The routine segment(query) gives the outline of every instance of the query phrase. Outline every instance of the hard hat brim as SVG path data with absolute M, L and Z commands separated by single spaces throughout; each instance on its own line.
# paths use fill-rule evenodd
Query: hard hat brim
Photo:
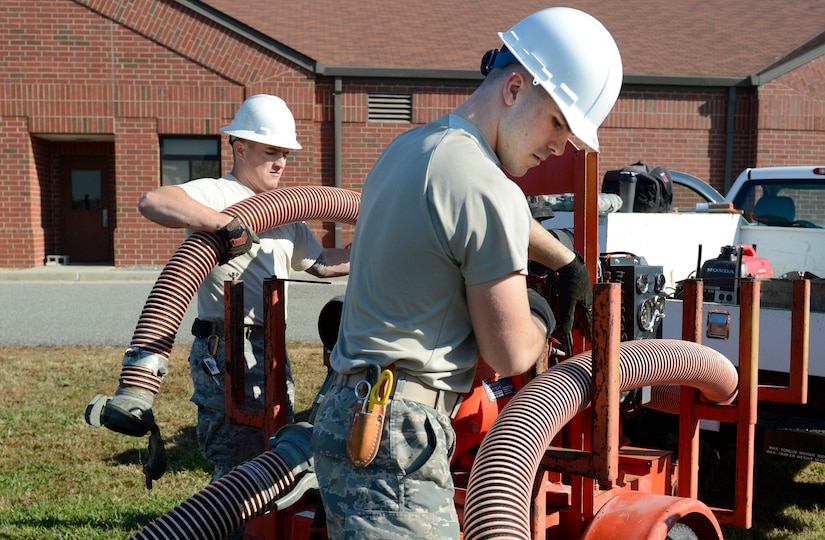
M 302 147 L 295 138 L 287 139 L 280 138 L 276 139 L 269 135 L 264 135 L 248 130 L 237 130 L 227 129 L 232 126 L 226 126 L 219 131 L 234 137 L 280 148 L 295 150 L 300 150 Z

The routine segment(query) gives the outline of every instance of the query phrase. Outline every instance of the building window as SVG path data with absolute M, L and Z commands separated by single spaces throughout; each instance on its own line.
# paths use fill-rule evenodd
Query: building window
M 221 176 L 221 166 L 219 149 L 220 141 L 220 136 L 209 136 L 205 137 L 161 136 L 160 140 L 161 154 L 161 185 L 179 185 L 192 179 L 206 177 L 217 178 Z
M 412 123 L 412 94 L 404 94 L 371 93 L 368 96 L 368 120 L 382 122 L 395 122 Z

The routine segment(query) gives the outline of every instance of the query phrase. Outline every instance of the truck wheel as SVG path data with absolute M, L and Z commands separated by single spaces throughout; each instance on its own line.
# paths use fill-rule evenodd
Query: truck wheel
M 668 532 L 668 534 L 665 540 L 699 540 L 698 536 L 691 527 L 683 523 L 676 523 Z

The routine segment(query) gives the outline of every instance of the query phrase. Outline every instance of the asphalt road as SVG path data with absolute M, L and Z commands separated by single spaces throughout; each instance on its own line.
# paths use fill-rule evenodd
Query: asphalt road
M 65 270 L 49 277 L 46 273 L 0 272 L 0 344 L 15 345 L 64 345 L 103 344 L 128 347 L 146 301 L 158 276 L 148 271 L 145 275 L 108 273 L 103 275 L 71 273 Z M 339 278 L 330 282 L 289 283 L 287 340 L 320 341 L 317 328 L 317 319 L 321 309 L 333 297 L 344 294 L 346 281 Z M 191 343 L 192 337 L 189 330 L 196 314 L 193 301 L 180 325 L 175 343 Z

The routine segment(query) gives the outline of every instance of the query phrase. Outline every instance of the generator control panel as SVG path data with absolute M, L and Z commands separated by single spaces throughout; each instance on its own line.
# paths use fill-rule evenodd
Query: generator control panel
M 644 257 L 628 253 L 602 253 L 600 257 L 602 274 L 606 282 L 621 283 L 621 341 L 661 337 L 661 321 L 664 315 L 666 297 L 664 291 L 666 280 L 662 266 L 648 265 Z

